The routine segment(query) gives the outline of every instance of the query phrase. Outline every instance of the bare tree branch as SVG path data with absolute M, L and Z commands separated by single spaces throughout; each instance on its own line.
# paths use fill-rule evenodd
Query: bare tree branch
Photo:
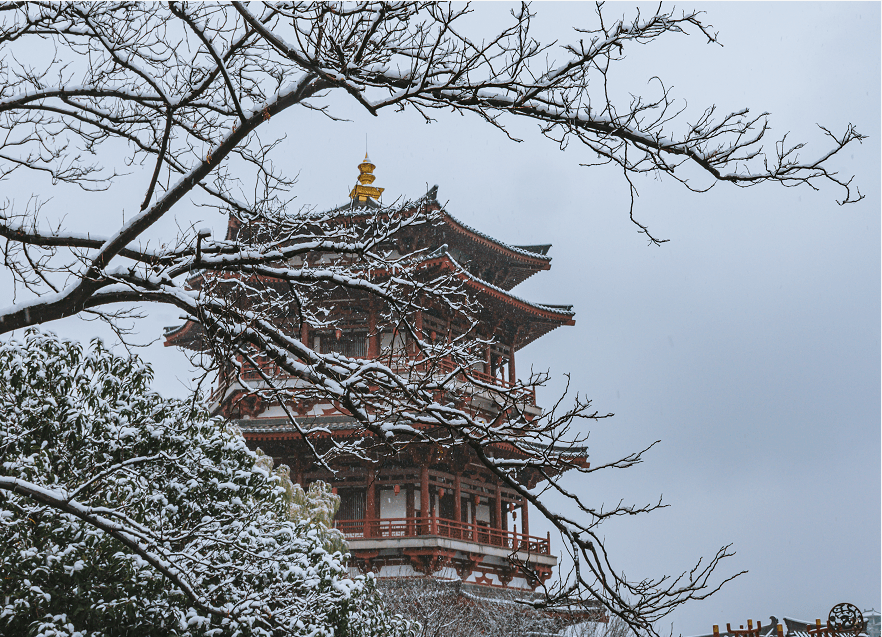
M 37 2 L 5 4 L 0 14 L 0 181 L 25 170 L 89 190 L 116 186 L 119 166 L 92 163 L 123 141 L 127 169 L 152 168 L 139 212 L 105 238 L 89 233 L 88 211 L 69 211 L 74 228 L 48 223 L 45 202 L 31 201 L 22 213 L 8 200 L 0 210 L 3 263 L 16 285 L 16 304 L 0 313 L 0 334 L 74 315 L 98 316 L 117 325 L 136 304 L 159 304 L 179 309 L 195 325 L 206 366 L 220 374 L 220 389 L 245 388 L 278 404 L 309 398 L 331 399 L 355 419 L 368 444 L 340 443 L 327 453 L 370 458 L 377 449 L 394 452 L 413 442 L 468 448 L 490 472 L 532 504 L 559 529 L 576 563 L 571 579 L 547 590 L 546 607 L 599 603 L 634 630 L 653 632 L 652 624 L 686 601 L 705 598 L 730 578 L 714 575 L 729 546 L 678 576 L 633 582 L 614 570 L 597 527 L 611 517 L 646 513 L 664 504 L 597 506 L 561 485 L 560 473 L 631 467 L 648 449 L 590 468 L 577 461 L 585 438 L 578 424 L 608 417 L 581 397 L 527 419 L 527 397 L 548 380 L 546 374 L 500 387 L 473 371 L 491 342 L 477 334 L 480 310 L 469 291 L 474 278 L 447 252 L 410 251 L 395 243 L 409 229 L 439 223 L 444 212 L 433 196 L 372 212 L 292 210 L 290 191 L 296 181 L 273 165 L 274 142 L 258 138 L 272 117 L 295 117 L 295 105 L 335 117 L 336 98 L 353 101 L 371 113 L 412 108 L 430 122 L 439 109 L 477 116 L 514 140 L 511 124 L 525 118 L 538 124 L 540 134 L 562 146 L 576 141 L 600 164 L 618 165 L 630 190 L 629 216 L 652 244 L 662 244 L 635 215 L 636 179 L 645 172 L 665 175 L 700 193 L 720 183 L 746 187 L 765 182 L 814 188 L 837 186 L 842 204 L 861 200 L 860 190 L 833 168 L 833 159 L 864 137 L 849 123 L 839 135 L 821 126 L 828 146 L 804 160 L 802 143 L 770 139 L 768 115 L 706 107 L 693 123 L 662 80 L 654 77 L 645 94 L 619 102 L 608 85 L 630 47 L 690 34 L 715 44 L 718 36 L 698 12 L 657 11 L 610 21 L 599 3 L 594 26 L 576 29 L 579 41 L 554 47 L 531 36 L 532 8 L 521 4 L 501 30 L 472 37 L 465 22 L 472 8 L 429 3 L 126 4 L 62 4 Z M 300 326 L 335 329 L 334 312 L 357 299 L 377 305 L 383 324 L 407 342 L 417 363 L 404 366 L 393 348 L 371 361 L 318 350 L 300 339 Z M 186 227 L 160 244 L 146 240 L 146 232 L 190 202 L 210 206 L 232 218 L 230 237 L 211 240 Z M 416 324 L 415 311 L 430 305 L 442 308 L 459 330 L 445 338 L 430 337 Z M 521 478 L 530 471 L 571 505 L 566 512 L 553 511 Z M 477 390 L 495 403 L 498 415 L 488 423 L 465 406 Z M 26 62 L 14 53 L 22 46 L 36 46 L 43 55 Z M 311 444 L 327 431 L 299 427 L 300 435 Z M 106 522 L 88 512 L 68 511 L 98 526 Z M 254 369 L 262 370 L 251 386 L 244 376 Z M 250 195 L 240 185 L 251 176 L 255 185 Z M 139 541 L 119 530 L 134 548 Z

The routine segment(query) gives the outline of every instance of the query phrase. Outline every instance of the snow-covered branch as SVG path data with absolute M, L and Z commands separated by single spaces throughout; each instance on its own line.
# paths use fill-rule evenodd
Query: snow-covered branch
M 447 251 L 420 252 L 402 238 L 416 227 L 431 228 L 444 214 L 434 196 L 365 214 L 351 207 L 321 212 L 294 209 L 290 192 L 295 180 L 272 165 L 277 140 L 261 141 L 272 118 L 296 116 L 298 105 L 335 118 L 336 98 L 353 101 L 374 115 L 412 107 L 430 122 L 443 109 L 476 116 L 509 135 L 512 122 L 526 118 L 558 145 L 577 141 L 600 162 L 619 166 L 632 192 L 631 218 L 652 241 L 660 244 L 634 216 L 635 179 L 653 171 L 700 192 L 718 184 L 836 185 L 845 203 L 861 199 L 860 190 L 834 167 L 839 154 L 864 138 L 851 123 L 823 129 L 828 145 L 810 155 L 800 142 L 771 138 L 769 116 L 742 109 L 704 108 L 693 122 L 659 78 L 649 93 L 619 102 L 608 86 L 630 47 L 690 34 L 713 44 L 717 36 L 700 13 L 665 10 L 612 21 L 597 4 L 595 25 L 578 25 L 575 42 L 549 46 L 533 39 L 533 8 L 522 4 L 495 33 L 472 33 L 468 20 L 472 8 L 423 2 L 167 4 L 33 2 L 4 5 L 0 11 L 0 181 L 26 170 L 88 190 L 118 187 L 122 208 L 138 211 L 105 237 L 90 233 L 88 210 L 63 210 L 71 227 L 48 223 L 57 201 L 3 202 L 0 214 L 0 250 L 17 292 L 13 306 L 0 310 L 0 334 L 88 312 L 114 323 L 142 303 L 178 308 L 189 319 L 184 340 L 220 379 L 219 393 L 235 387 L 284 407 L 293 400 L 329 400 L 355 419 L 366 443 L 334 443 L 327 455 L 348 453 L 368 461 L 379 448 L 392 453 L 415 441 L 468 448 L 486 468 L 545 515 L 565 537 L 577 563 L 570 583 L 549 591 L 548 604 L 600 603 L 636 630 L 644 630 L 682 603 L 708 595 L 719 587 L 712 576 L 727 548 L 683 577 L 630 581 L 608 559 L 597 526 L 610 517 L 647 512 L 662 504 L 596 506 L 556 480 L 566 470 L 585 472 L 634 466 L 646 450 L 589 468 L 582 460 L 585 436 L 577 424 L 606 417 L 578 396 L 539 415 L 528 413 L 529 397 L 548 379 L 543 374 L 499 385 L 479 371 L 496 342 L 478 331 L 480 309 L 471 291 L 476 282 Z M 3 468 L 17 495 L 64 514 L 73 534 L 72 516 L 105 534 L 139 504 L 119 501 L 114 514 L 85 518 L 38 493 L 63 493 Z M 191 203 L 212 206 L 230 219 L 228 236 L 212 238 L 190 226 L 152 243 L 147 234 Z M 389 338 L 370 358 L 321 349 L 321 338 L 336 334 L 346 313 L 373 339 Z M 66 491 L 71 502 L 154 461 L 117 458 Z M 203 591 L 189 596 L 207 609 L 258 617 L 261 603 L 244 587 L 240 597 L 208 602 Z M 201 542 L 198 552 L 150 547 L 164 561 L 209 564 L 207 531 L 197 524 L 186 541 Z M 523 486 L 525 475 L 535 475 L 572 505 L 566 515 L 548 508 L 538 491 Z M 466 406 L 478 396 L 494 406 L 496 417 L 483 420 Z M 145 164 L 141 187 L 119 186 L 121 173 Z M 420 324 L 423 310 L 432 307 L 446 323 L 429 330 Z M 306 441 L 318 440 L 328 430 L 300 427 L 290 409 L 287 414 Z M 115 539 L 135 550 L 146 539 L 129 528 Z M 204 581 L 204 590 L 226 591 L 230 582 L 220 577 Z M 249 175 L 256 184 L 248 196 L 240 185 Z M 32 509 L 16 500 L 26 519 Z M 156 448 L 142 457 L 160 459 Z M 359 303 L 371 311 L 355 316 Z

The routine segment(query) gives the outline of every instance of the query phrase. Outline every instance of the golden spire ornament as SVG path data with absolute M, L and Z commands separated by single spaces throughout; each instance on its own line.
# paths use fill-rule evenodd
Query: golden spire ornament
M 354 203 L 363 202 L 367 202 L 369 199 L 378 200 L 381 196 L 384 189 L 371 186 L 376 177 L 372 174 L 376 166 L 370 160 L 367 151 L 363 162 L 358 165 L 359 173 L 358 182 L 351 191 L 349 196 Z

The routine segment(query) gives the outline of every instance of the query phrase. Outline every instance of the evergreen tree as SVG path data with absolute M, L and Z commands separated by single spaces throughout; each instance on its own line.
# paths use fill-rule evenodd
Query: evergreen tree
M 319 485 L 306 493 L 247 447 L 235 426 L 210 416 L 198 402 L 165 399 L 150 390 L 153 370 L 137 357 L 123 358 L 110 353 L 97 339 L 86 352 L 80 345 L 30 329 L 22 342 L 12 341 L 0 346 L 0 573 L 0 632 L 7 635 L 127 635 L 256 635 L 405 635 L 408 624 L 384 612 L 371 578 L 349 578 L 342 538 L 328 527 L 337 499 Z

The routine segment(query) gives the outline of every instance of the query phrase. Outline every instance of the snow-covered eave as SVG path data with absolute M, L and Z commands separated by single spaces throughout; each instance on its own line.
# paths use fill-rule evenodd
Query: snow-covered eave
M 427 266 L 434 265 L 446 265 L 456 270 L 466 281 L 471 287 L 519 308 L 547 319 L 559 322 L 564 325 L 575 325 L 574 317 L 575 313 L 570 305 L 557 305 L 533 303 L 515 295 L 472 274 L 455 260 L 447 251 L 438 256 L 433 255 L 423 263 Z
M 452 215 L 444 208 L 439 209 L 448 225 L 454 230 L 481 244 L 494 249 L 520 261 L 541 269 L 549 269 L 551 260 L 547 253 L 552 244 L 538 244 L 534 246 L 516 246 L 505 243 L 470 226 Z M 320 213 L 313 213 L 314 217 L 326 216 L 330 214 L 338 214 L 344 216 L 364 216 L 366 212 L 384 211 L 388 207 L 372 202 L 347 203 Z M 426 196 L 432 202 L 437 204 L 437 193 L 438 185 L 428 191 Z
M 550 445 L 522 440 L 518 440 L 517 443 L 502 441 L 493 443 L 489 446 L 497 451 L 504 450 L 512 454 L 529 460 L 545 456 L 553 457 L 570 463 L 575 466 L 586 468 L 591 464 L 587 462 L 588 450 L 587 446 L 575 446 L 571 447 Z M 500 461 L 507 459 L 499 456 Z
M 199 335 L 195 333 L 198 329 L 198 324 L 190 318 L 179 326 L 166 327 L 164 331 L 164 347 L 175 346 L 187 349 L 199 349 L 192 346 L 193 342 Z
M 340 416 L 326 417 L 297 417 L 299 427 L 294 425 L 286 418 L 276 416 L 265 418 L 237 419 L 233 420 L 249 440 L 280 440 L 297 439 L 302 437 L 302 431 L 308 431 L 310 436 L 340 438 L 370 435 L 352 416 Z M 495 452 L 506 452 L 515 456 L 528 459 L 546 455 L 554 456 L 578 466 L 588 467 L 588 446 L 566 446 L 550 445 L 518 439 L 517 443 L 504 441 L 493 442 L 490 446 Z M 415 426 L 419 429 L 432 430 L 436 425 L 424 424 Z M 529 452 L 534 449 L 536 454 Z
M 520 261 L 525 261 L 529 264 L 535 266 L 539 269 L 550 269 L 551 256 L 504 243 L 464 223 L 449 213 L 445 208 L 440 211 L 451 228 L 479 243 L 504 253 Z M 547 251 L 549 246 L 542 246 Z

